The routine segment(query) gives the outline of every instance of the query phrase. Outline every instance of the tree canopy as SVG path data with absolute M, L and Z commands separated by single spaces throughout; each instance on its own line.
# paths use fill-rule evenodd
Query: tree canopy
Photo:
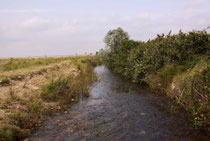
M 129 38 L 129 37 L 128 33 L 123 30 L 123 29 L 119 27 L 119 28 L 112 30 L 108 31 L 108 32 L 105 37 L 104 42 L 105 42 L 107 47 L 110 48 L 111 52 L 117 52 L 117 51 L 121 46 L 121 41 L 124 40 L 128 40 Z

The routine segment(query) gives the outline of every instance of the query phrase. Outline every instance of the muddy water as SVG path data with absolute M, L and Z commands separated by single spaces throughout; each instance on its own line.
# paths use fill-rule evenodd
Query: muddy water
M 67 111 L 56 115 L 52 117 L 48 117 L 43 127 L 35 134 L 30 137 L 29 140 L 40 141 L 44 140 L 51 141 L 124 141 L 163 141 L 184 140 L 188 141 L 195 140 L 209 140 L 198 131 L 193 129 L 188 122 L 184 112 L 172 104 L 163 96 L 158 96 L 142 90 L 137 85 L 126 82 L 126 81 L 114 74 L 104 67 L 100 66 L 95 69 L 99 79 L 93 86 L 90 95 L 88 99 L 82 99 L 79 103 L 75 104 Z

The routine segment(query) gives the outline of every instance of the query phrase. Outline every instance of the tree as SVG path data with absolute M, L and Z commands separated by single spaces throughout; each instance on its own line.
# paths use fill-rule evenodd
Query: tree
M 104 63 L 105 64 L 107 64 L 108 59 L 109 61 L 110 55 L 109 57 L 110 51 L 109 49 L 100 49 L 98 53 L 99 58 L 100 56 L 100 61 Z
M 105 37 L 104 42 L 105 42 L 107 47 L 110 48 L 111 52 L 112 52 L 116 53 L 119 49 L 121 46 L 121 41 L 124 40 L 128 40 L 129 38 L 129 37 L 128 33 L 123 30 L 123 29 L 119 27 L 119 28 L 112 30 L 108 31 L 108 32 Z

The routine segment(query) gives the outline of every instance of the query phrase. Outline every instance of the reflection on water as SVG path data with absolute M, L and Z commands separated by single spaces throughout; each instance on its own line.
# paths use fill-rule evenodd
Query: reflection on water
M 43 140 L 56 141 L 98 141 L 146 141 L 181 140 L 191 141 L 192 140 L 208 140 L 208 138 L 192 128 L 188 122 L 185 115 L 182 111 L 172 109 L 178 109 L 168 102 L 166 98 L 149 93 L 142 90 L 136 85 L 126 81 L 115 75 L 103 66 L 99 66 L 95 70 L 98 75 L 98 82 L 93 85 L 89 99 L 82 99 L 79 103 L 74 105 L 67 111 L 52 117 L 48 117 L 44 126 L 35 134 L 28 139 L 30 140 L 39 141 Z

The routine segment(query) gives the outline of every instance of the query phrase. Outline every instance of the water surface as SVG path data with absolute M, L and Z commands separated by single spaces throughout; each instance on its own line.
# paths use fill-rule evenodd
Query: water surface
M 56 115 L 52 117 L 48 117 L 43 127 L 35 134 L 30 137 L 29 140 L 40 141 L 106 141 L 173 141 L 177 140 L 190 141 L 196 140 L 194 141 L 208 140 L 207 137 L 197 130 L 193 129 L 187 120 L 185 113 L 169 102 L 167 98 L 163 96 L 153 94 L 142 90 L 139 86 L 126 81 L 113 73 L 103 66 L 101 66 L 94 68 L 99 80 L 94 84 L 90 93 L 90 97 L 85 99 L 81 99 L 79 103 L 75 104 L 67 111 Z

